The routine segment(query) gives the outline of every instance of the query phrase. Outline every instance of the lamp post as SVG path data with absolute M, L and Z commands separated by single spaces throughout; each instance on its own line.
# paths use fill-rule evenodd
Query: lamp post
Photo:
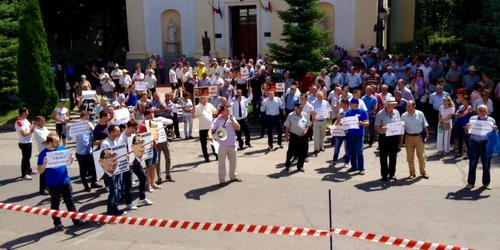
M 385 19 L 387 15 L 387 12 L 385 8 L 381 7 L 380 9 L 379 7 L 377 23 L 375 26 L 374 30 L 376 33 L 376 45 L 380 52 L 381 48 L 382 50 L 383 36 L 383 31 L 385 30 L 384 23 Z

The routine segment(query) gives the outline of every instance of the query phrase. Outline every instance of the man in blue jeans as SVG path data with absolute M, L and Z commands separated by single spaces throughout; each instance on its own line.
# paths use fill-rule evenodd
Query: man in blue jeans
M 139 179 L 139 205 L 151 205 L 154 203 L 146 198 L 146 175 L 144 170 L 141 164 L 138 160 L 134 158 L 134 161 L 130 163 L 131 167 L 131 171 L 123 172 L 124 190 L 124 198 L 127 205 L 126 210 L 135 210 L 138 208 L 132 202 L 131 192 L 132 184 L 132 171 Z M 127 128 L 121 135 L 118 140 L 118 144 L 124 144 L 128 145 L 128 139 L 134 135 L 137 131 L 139 125 L 136 120 L 129 120 L 127 123 Z
M 378 109 L 378 103 L 377 98 L 372 94 L 372 90 L 373 91 L 371 86 L 367 86 L 365 89 L 365 94 L 366 95 L 361 98 L 365 104 L 367 109 L 366 111 L 367 111 L 369 118 L 369 126 L 368 128 L 369 136 L 368 142 L 369 146 L 367 147 L 372 147 L 374 141 L 375 133 L 375 117 L 377 113 Z
M 345 117 L 357 117 L 358 123 L 358 128 L 353 128 L 348 130 L 347 134 L 349 151 L 351 155 L 351 171 L 359 171 L 360 176 L 365 174 L 364 168 L 363 145 L 364 127 L 369 126 L 369 120 L 367 111 L 363 109 L 359 109 L 359 99 L 353 98 L 350 102 L 350 108 L 347 112 Z M 341 122 L 340 125 L 344 125 Z
M 483 169 L 482 184 L 484 189 L 490 190 L 493 188 L 489 185 L 491 180 L 490 174 L 491 160 L 492 156 L 486 156 L 486 150 L 488 138 L 486 135 L 481 135 L 479 129 L 476 130 L 474 125 L 477 121 L 477 123 L 486 123 L 482 126 L 491 126 L 495 132 L 498 128 L 495 119 L 487 115 L 488 113 L 488 109 L 486 105 L 479 105 L 477 111 L 478 115 L 471 117 L 469 122 L 466 126 L 466 131 L 469 131 L 469 128 L 472 127 L 471 132 L 469 145 L 468 150 L 469 158 L 469 171 L 467 180 L 467 184 L 466 188 L 470 189 L 474 188 L 476 177 L 476 172 L 477 166 L 479 162 L 479 158 L 481 158 L 482 165 Z
M 349 163 L 350 159 L 350 155 L 348 142 L 347 133 L 346 136 L 337 136 L 334 138 L 335 144 L 335 148 L 333 157 L 333 161 L 330 166 L 334 167 L 337 163 L 340 151 L 341 148 L 343 143 L 345 142 L 345 152 L 344 167 L 346 167 Z M 348 99 L 344 98 L 339 102 L 341 107 L 338 112 L 337 119 L 335 123 L 335 125 L 339 125 L 341 121 L 341 119 L 345 117 L 346 114 L 349 109 L 349 103 Z
M 48 161 L 46 157 L 48 152 L 61 151 L 66 150 L 65 146 L 60 146 L 60 140 L 57 134 L 51 132 L 47 137 L 46 141 L 48 147 L 41 151 L 38 157 L 38 172 L 45 173 L 46 185 L 49 192 L 51 203 L 51 209 L 59 210 L 61 195 L 68 211 L 77 212 L 73 198 L 72 188 L 66 164 L 53 168 L 46 168 Z M 63 226 L 59 217 L 53 217 L 54 226 L 56 231 L 62 231 L 66 228 Z M 77 219 L 73 219 L 73 224 L 79 226 L 87 225 L 89 223 Z M 72 155 L 70 160 L 73 160 Z

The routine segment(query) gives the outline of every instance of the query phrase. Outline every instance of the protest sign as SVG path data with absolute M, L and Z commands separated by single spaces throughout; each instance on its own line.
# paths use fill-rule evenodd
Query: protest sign
M 96 91 L 94 90 L 90 90 L 92 91 L 82 91 L 82 96 L 83 98 L 81 99 L 86 100 L 96 99 Z
M 470 123 L 471 125 L 469 131 L 470 134 L 481 136 L 485 136 L 490 132 L 493 130 L 493 122 L 488 121 L 476 120 L 471 120 Z
M 209 86 L 208 88 L 209 96 L 216 97 L 218 96 L 218 90 L 217 86 Z
M 276 83 L 266 83 L 264 84 L 266 85 L 262 84 L 262 91 L 272 91 L 276 92 Z
M 199 98 L 203 96 L 209 96 L 209 86 L 203 86 L 201 87 L 195 87 L 194 90 L 194 96 L 195 98 Z M 216 85 L 215 87 L 217 87 Z
M 150 131 L 145 133 L 132 135 L 132 136 L 128 138 L 128 142 L 129 160 L 131 163 L 135 160 L 141 161 L 149 159 L 153 157 L 153 150 L 152 146 L 153 142 L 153 138 Z
M 114 110 L 114 113 L 116 120 L 115 124 L 119 125 L 122 124 L 126 124 L 130 119 L 130 114 L 129 109 L 123 108 L 122 109 Z
M 59 150 L 61 151 L 57 151 L 47 152 L 46 157 L 47 161 L 46 168 L 57 168 L 62 166 L 66 166 L 71 164 L 71 151 L 69 150 Z
M 78 135 L 85 134 L 89 132 L 89 121 L 79 121 L 81 122 L 70 123 L 69 126 L 69 135 L 70 137 L 74 137 Z
M 93 152 L 93 156 L 97 179 L 101 179 L 105 172 L 109 176 L 118 175 L 125 172 L 130 170 L 130 167 L 128 159 L 127 147 L 126 144 L 121 144 L 110 148 L 102 149 L 98 151 Z
M 405 130 L 404 125 L 404 121 L 399 121 L 401 122 L 393 122 L 386 125 L 387 129 L 386 132 L 386 137 L 398 135 L 403 135 Z
M 167 138 L 166 133 L 164 128 L 163 119 L 161 118 L 155 118 L 155 119 L 152 123 L 151 120 L 146 120 L 145 122 L 147 129 L 147 131 L 151 133 L 153 140 L 157 141 L 158 143 L 162 143 L 167 141 Z
M 278 92 L 285 92 L 285 84 L 283 83 L 276 83 L 275 91 Z
M 147 86 L 145 82 L 137 82 L 136 81 L 135 86 L 136 91 L 147 91 L 148 87 L 147 89 Z
M 336 125 L 331 125 L 330 127 L 329 125 L 330 132 L 333 137 L 345 137 L 346 135 L 342 126 Z
M 341 119 L 342 125 L 344 130 L 355 129 L 360 129 L 359 120 L 357 116 L 352 116 L 350 117 L 346 117 Z

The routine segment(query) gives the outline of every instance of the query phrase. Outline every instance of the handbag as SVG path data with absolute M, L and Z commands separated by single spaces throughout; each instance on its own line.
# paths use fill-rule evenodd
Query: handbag
M 443 123 L 442 126 L 443 131 L 447 131 L 450 130 L 451 126 L 451 123 Z

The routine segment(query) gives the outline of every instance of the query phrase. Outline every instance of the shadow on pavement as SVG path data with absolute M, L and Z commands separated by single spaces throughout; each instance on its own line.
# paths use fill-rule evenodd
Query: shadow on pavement
M 16 239 L 6 242 L 1 245 L 0 246 L 1 249 L 8 249 L 8 250 L 12 249 L 16 249 L 26 247 L 33 244 L 37 243 L 43 238 L 55 232 L 53 228 L 51 228 L 44 231 L 36 233 L 29 235 L 22 236 Z
M 194 189 L 185 193 L 185 195 L 186 199 L 201 200 L 201 196 L 206 195 L 207 193 L 216 191 L 222 188 L 222 187 L 219 186 L 219 184 L 215 184 L 210 186 L 200 188 L 198 189 Z M 230 182 L 226 182 L 226 184 L 230 184 Z
M 322 181 L 329 181 L 336 182 L 338 183 L 347 181 L 351 179 L 352 179 L 352 174 L 348 172 L 342 172 L 340 171 L 344 169 L 348 169 L 349 168 L 340 167 L 327 167 L 323 168 L 318 168 L 314 170 L 319 174 L 326 174 L 322 179 Z
M 16 177 L 14 178 L 7 179 L 3 180 L 0 180 L 0 187 L 5 186 L 7 185 L 21 180 L 21 177 Z
M 489 195 L 482 195 L 480 194 L 486 190 L 484 188 L 480 188 L 475 190 L 471 190 L 464 188 L 461 189 L 455 192 L 449 192 L 445 198 L 446 199 L 450 200 L 463 201 L 475 201 L 481 199 L 488 198 L 491 196 Z
M 276 173 L 268 174 L 267 176 L 272 179 L 277 179 L 285 177 L 288 177 L 297 173 L 299 173 L 298 169 L 293 170 L 289 171 L 285 170 L 287 169 L 282 169 L 280 172 Z M 278 163 L 277 168 L 283 168 L 286 166 L 283 164 L 279 164 Z
M 385 190 L 391 187 L 398 187 L 409 186 L 419 181 L 424 178 L 420 176 L 410 180 L 406 178 L 395 180 L 397 181 L 392 181 L 382 182 L 380 179 L 367 182 L 358 184 L 355 185 L 356 188 L 362 191 L 368 192 L 381 191 Z
M 1 202 L 6 203 L 16 203 L 27 200 L 31 199 L 35 197 L 40 196 L 40 193 L 38 192 L 33 192 L 33 193 L 21 195 L 9 198 L 6 200 Z
M 267 155 L 269 152 L 278 150 L 279 147 L 276 147 L 271 150 L 263 149 L 251 151 L 245 152 L 244 155 L 247 156 L 247 155 L 252 156 L 256 154 L 262 154 Z
M 180 164 L 175 165 L 171 168 L 173 169 L 185 167 L 188 167 L 195 168 L 204 163 L 206 162 L 203 160 L 202 160 L 195 162 L 191 162 Z

